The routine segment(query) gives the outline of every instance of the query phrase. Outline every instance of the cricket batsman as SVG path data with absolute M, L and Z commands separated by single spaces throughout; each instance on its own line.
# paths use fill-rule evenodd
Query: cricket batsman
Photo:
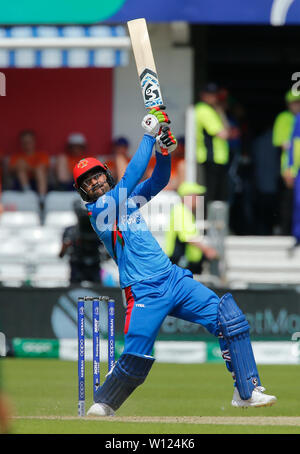
M 223 358 L 234 380 L 234 389 L 232 405 L 236 407 L 261 407 L 274 405 L 277 397 L 266 394 L 261 384 L 252 349 L 249 333 L 249 324 L 231 294 L 227 293 L 221 299 L 212 291 L 194 279 L 192 273 L 173 264 L 166 255 L 148 229 L 139 209 L 161 191 L 169 182 L 171 165 L 171 154 L 176 148 L 177 142 L 169 127 L 170 121 L 163 106 L 152 108 L 142 121 L 142 127 L 145 133 L 135 154 L 129 163 L 122 179 L 115 184 L 108 168 L 95 158 L 87 158 L 78 162 L 73 171 L 76 188 L 86 205 L 92 226 L 118 267 L 121 287 L 125 291 L 127 306 L 124 332 L 125 336 L 124 351 L 96 393 L 95 401 L 86 414 L 92 416 L 111 416 L 146 378 L 155 359 L 152 355 L 153 346 L 161 325 L 167 315 L 203 325 L 212 335 L 218 337 Z M 156 151 L 156 165 L 150 178 L 140 183 L 152 154 L 154 146 Z

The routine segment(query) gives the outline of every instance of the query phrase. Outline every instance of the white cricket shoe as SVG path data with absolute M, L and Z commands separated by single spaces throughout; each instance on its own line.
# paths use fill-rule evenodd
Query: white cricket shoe
M 244 407 L 242 408 L 250 407 L 262 407 L 271 406 L 275 404 L 277 400 L 275 396 L 264 394 L 265 388 L 261 386 L 257 386 L 253 391 L 251 397 L 247 400 L 243 400 L 240 396 L 238 391 L 235 386 L 232 402 L 232 406 L 237 407 Z
M 108 404 L 100 403 L 94 403 L 90 408 L 87 413 L 87 416 L 114 416 L 115 414 L 112 408 L 107 405 Z

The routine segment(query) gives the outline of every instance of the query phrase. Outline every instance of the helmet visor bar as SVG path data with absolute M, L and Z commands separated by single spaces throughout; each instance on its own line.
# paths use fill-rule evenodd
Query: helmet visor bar
M 86 189 L 90 188 L 93 184 L 97 184 L 100 177 L 104 172 L 100 171 L 101 172 L 97 171 L 99 172 L 93 173 L 85 178 L 84 179 L 81 184 L 81 188 L 82 186 L 85 190 Z

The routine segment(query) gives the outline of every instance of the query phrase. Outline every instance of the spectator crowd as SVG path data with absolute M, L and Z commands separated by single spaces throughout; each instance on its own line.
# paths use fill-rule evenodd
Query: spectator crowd
M 242 105 L 224 88 L 210 82 L 201 88 L 198 101 L 195 105 L 197 182 L 204 190 L 206 215 L 208 203 L 218 200 L 227 204 L 229 212 L 229 226 L 231 234 L 242 235 L 293 235 L 300 242 L 300 184 L 300 175 L 298 171 L 300 163 L 300 95 L 289 90 L 285 96 L 286 109 L 274 116 L 274 123 L 269 129 L 253 140 L 249 140 L 246 113 Z M 19 133 L 19 148 L 17 152 L 8 156 L 0 153 L 0 178 L 1 190 L 10 189 L 19 191 L 34 190 L 39 196 L 42 209 L 48 191 L 73 191 L 73 183 L 72 170 L 76 162 L 89 155 L 89 140 L 80 132 L 71 132 L 66 139 L 64 151 L 54 156 L 49 156 L 46 149 L 37 147 L 36 130 L 24 130 Z M 112 142 L 110 155 L 96 156 L 109 167 L 116 181 L 120 180 L 131 157 L 130 142 L 127 137 L 118 137 Z M 185 156 L 185 137 L 178 137 L 178 146 L 172 157 L 171 178 L 166 190 L 177 190 L 185 180 L 186 171 Z M 155 165 L 155 156 L 153 155 L 143 178 L 149 178 Z
M 218 86 L 214 83 L 209 83 L 201 89 L 198 102 L 195 107 L 196 127 L 197 182 L 206 186 L 206 204 L 217 199 L 228 203 L 230 232 L 234 235 L 294 235 L 297 245 L 300 241 L 300 174 L 298 170 L 300 165 L 300 94 L 290 90 L 286 93 L 284 99 L 286 107 L 275 115 L 273 124 L 257 137 L 250 137 L 245 110 L 241 104 L 235 100 L 227 90 Z
M 70 133 L 66 140 L 65 149 L 60 153 L 54 156 L 50 156 L 46 150 L 38 148 L 36 144 L 36 131 L 32 130 L 24 130 L 19 133 L 19 150 L 9 156 L 0 153 L 1 175 L 1 182 L 2 190 L 8 189 L 20 191 L 33 190 L 39 195 L 41 206 L 42 207 L 47 193 L 52 190 L 59 191 L 73 191 L 73 168 L 78 161 L 89 155 L 87 138 L 80 132 L 74 132 Z M 112 153 L 108 156 L 104 155 L 99 157 L 103 162 L 107 162 L 116 179 L 120 177 L 120 173 L 124 171 L 129 158 L 129 142 L 124 138 L 119 138 L 112 143 Z

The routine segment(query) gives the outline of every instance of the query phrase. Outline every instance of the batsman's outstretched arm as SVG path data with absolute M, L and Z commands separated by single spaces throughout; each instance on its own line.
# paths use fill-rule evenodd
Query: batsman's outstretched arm
M 166 114 L 159 109 L 152 109 L 149 114 L 145 116 L 142 122 L 142 126 L 146 132 L 136 152 L 127 167 L 123 177 L 118 184 L 103 197 L 101 197 L 92 205 L 93 216 L 97 215 L 103 208 L 107 208 L 107 202 L 109 197 L 113 198 L 115 203 L 113 209 L 117 209 L 130 196 L 145 173 L 146 169 L 152 154 L 153 147 L 156 142 L 156 138 L 162 126 L 165 126 L 169 121 L 167 114 Z
M 170 179 L 171 169 L 171 159 L 169 155 L 165 156 L 156 151 L 156 164 L 152 173 L 151 177 L 145 181 L 139 184 L 133 194 L 144 197 L 148 201 L 166 187 Z
M 156 164 L 154 169 L 150 178 L 138 185 L 132 195 L 133 196 L 142 196 L 145 200 L 147 202 L 165 188 L 169 182 L 171 171 L 171 160 L 170 153 L 176 149 L 177 145 L 177 141 L 168 126 L 164 128 L 162 128 L 161 134 L 156 139 Z

